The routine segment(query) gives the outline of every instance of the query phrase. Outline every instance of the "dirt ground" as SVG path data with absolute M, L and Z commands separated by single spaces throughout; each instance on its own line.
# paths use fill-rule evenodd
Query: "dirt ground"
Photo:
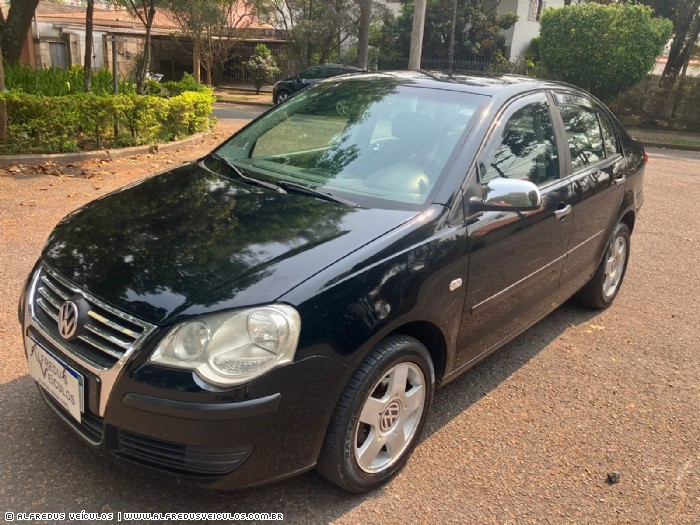
M 257 489 L 222 494 L 163 483 L 90 454 L 55 418 L 50 418 L 27 374 L 17 316 L 17 301 L 23 283 L 52 227 L 69 211 L 94 198 L 148 174 L 152 174 L 205 153 L 238 125 L 222 128 L 203 146 L 175 153 L 70 165 L 12 166 L 0 172 L 0 419 L 0 511 L 35 511 L 284 512 L 286 523 L 405 523 L 700 524 L 700 285 L 700 154 L 653 150 L 647 172 L 644 207 L 632 237 L 632 253 L 627 277 L 613 307 L 603 312 L 593 312 L 568 304 L 438 393 L 425 435 L 405 469 L 387 486 L 364 496 L 344 494 L 313 473 Z M 619 483 L 610 483 L 608 475 L 619 474 Z

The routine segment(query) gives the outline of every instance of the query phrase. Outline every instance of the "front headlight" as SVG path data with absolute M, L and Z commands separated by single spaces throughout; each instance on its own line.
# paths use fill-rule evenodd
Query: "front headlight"
M 219 386 L 234 386 L 248 381 L 276 367 L 292 362 L 296 350 L 301 324 L 299 315 L 293 307 L 286 305 L 270 305 L 208 316 L 173 327 L 156 348 L 149 361 L 157 364 L 195 371 L 204 381 Z

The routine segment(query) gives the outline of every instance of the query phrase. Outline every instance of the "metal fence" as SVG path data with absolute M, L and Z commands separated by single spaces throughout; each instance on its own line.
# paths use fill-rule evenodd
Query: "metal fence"
M 451 69 L 456 71 L 482 71 L 488 68 L 489 62 L 481 60 L 454 60 L 451 68 L 448 58 L 421 58 L 421 69 L 434 70 L 447 70 Z M 380 57 L 377 65 L 379 70 L 401 70 L 408 69 L 408 57 L 403 56 L 399 57 Z
M 245 63 L 254 54 L 256 42 L 239 42 L 230 49 L 228 59 L 224 65 L 222 76 L 222 84 L 238 83 L 246 84 L 251 82 Z M 285 56 L 285 50 L 283 45 L 267 44 L 276 60 L 281 72 L 273 77 L 272 83 L 282 78 L 290 77 L 298 72 L 288 62 Z M 398 57 L 380 57 L 377 66 L 377 70 L 408 70 L 408 57 L 403 55 Z M 455 71 L 482 71 L 488 68 L 489 62 L 481 60 L 454 60 L 451 69 Z M 420 68 L 430 70 L 450 70 L 450 65 L 448 59 L 444 58 L 422 58 Z
M 224 65 L 222 76 L 222 82 L 227 83 L 235 82 L 238 83 L 250 83 L 249 74 L 245 64 L 255 52 L 256 43 L 252 42 L 240 42 L 230 49 L 228 59 Z M 284 56 L 284 46 L 267 44 L 281 71 L 281 72 L 273 77 L 272 82 L 273 83 L 282 78 L 292 76 L 295 72 L 291 70 Z

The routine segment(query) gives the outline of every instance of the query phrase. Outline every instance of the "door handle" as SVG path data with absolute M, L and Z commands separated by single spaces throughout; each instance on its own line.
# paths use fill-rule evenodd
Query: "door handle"
M 614 178 L 613 180 L 616 186 L 619 187 L 625 182 L 626 178 L 623 174 L 622 176 Z
M 561 203 L 559 206 L 554 212 L 555 217 L 560 221 L 563 221 L 567 215 L 569 215 L 572 211 L 572 206 L 568 204 L 562 207 Z

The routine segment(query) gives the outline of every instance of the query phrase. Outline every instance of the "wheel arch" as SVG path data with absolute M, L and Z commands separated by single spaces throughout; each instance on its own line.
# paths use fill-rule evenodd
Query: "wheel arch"
M 635 213 L 631 210 L 629 210 L 625 213 L 624 213 L 620 219 L 620 221 L 627 225 L 630 231 L 630 233 L 634 231 L 634 227 L 636 219 Z
M 389 337 L 392 335 L 401 334 L 413 337 L 426 347 L 433 361 L 436 384 L 439 384 L 445 374 L 447 359 L 447 346 L 445 337 L 441 330 L 433 323 L 426 321 L 413 321 L 398 327 L 384 337 Z

